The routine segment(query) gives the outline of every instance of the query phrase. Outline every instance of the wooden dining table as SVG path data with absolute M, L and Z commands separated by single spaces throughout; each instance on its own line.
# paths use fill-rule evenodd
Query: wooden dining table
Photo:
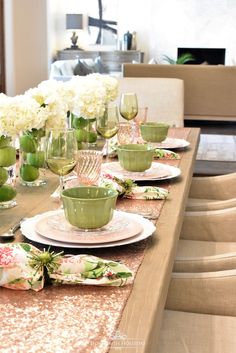
M 195 159 L 199 141 L 200 130 L 197 128 L 190 128 L 187 140 L 190 142 L 190 146 L 185 150 L 181 152 L 181 159 L 178 166 L 181 171 L 181 176 L 168 182 L 170 189 L 170 194 L 168 198 L 164 203 L 157 220 L 152 221 L 156 224 L 156 231 L 153 236 L 149 237 L 147 242 L 143 260 L 138 270 L 132 289 L 121 316 L 117 329 L 118 332 L 125 337 L 122 346 L 111 345 L 109 351 L 111 353 L 119 352 L 156 353 L 156 349 L 158 342 L 158 337 L 164 309 L 174 260 L 178 241 L 184 216 L 184 212 L 187 199 L 192 178 Z M 26 187 L 17 183 L 17 206 L 11 209 L 5 210 L 0 210 L 0 234 L 8 230 L 11 226 L 24 217 L 31 217 L 40 213 L 58 208 L 59 203 L 49 196 L 58 187 L 58 177 L 47 171 L 48 177 L 48 181 L 47 185 L 40 187 Z M 132 210 L 139 203 L 146 202 L 145 207 L 155 211 L 155 201 L 146 201 L 126 200 L 124 199 L 119 201 L 117 207 L 121 209 L 128 207 Z M 0 301 L 2 293 L 6 296 L 9 292 L 12 300 L 19 295 L 18 291 L 13 291 L 3 288 L 0 292 Z M 14 242 L 27 241 L 18 230 Z M 155 182 L 151 182 L 155 185 L 162 185 Z M 77 254 L 81 253 L 81 249 L 78 249 Z M 47 291 L 47 296 L 50 296 L 50 291 Z M 171 164 L 171 161 L 164 162 Z

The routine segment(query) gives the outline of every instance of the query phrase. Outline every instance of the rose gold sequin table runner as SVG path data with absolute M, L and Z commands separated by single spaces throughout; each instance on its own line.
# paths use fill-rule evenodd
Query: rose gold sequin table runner
M 19 292 L 2 288 L 0 290 L 0 319 L 1 323 L 0 348 L 1 353 L 71 353 L 106 353 L 112 343 L 114 347 L 119 340 L 119 334 L 116 330 L 126 303 L 132 290 L 132 285 L 122 287 L 68 286 L 64 285 L 59 287 L 47 286 L 40 292 L 25 291 Z M 102 250 L 85 251 L 104 258 L 122 261 L 136 273 L 143 260 L 147 241 L 143 241 L 132 245 Z M 119 209 L 154 210 L 158 216 L 165 201 L 160 200 L 141 201 L 130 200 L 119 200 L 118 205 Z M 190 129 L 175 129 L 170 131 L 169 136 L 177 138 L 187 139 Z M 179 159 L 166 162 L 176 167 L 180 163 Z M 161 186 L 171 188 L 171 183 L 161 183 Z

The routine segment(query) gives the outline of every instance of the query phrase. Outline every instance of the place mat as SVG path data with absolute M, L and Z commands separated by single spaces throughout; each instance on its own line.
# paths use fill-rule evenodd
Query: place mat
M 126 341 L 132 340 L 132 351 L 137 350 L 142 342 L 133 342 L 132 337 L 122 338 L 125 333 L 117 330 L 124 308 L 132 290 L 132 285 L 115 288 L 85 286 L 73 286 L 47 287 L 39 293 L 28 291 L 17 292 L 1 288 L 0 315 L 1 326 L 0 341 L 0 347 L 1 353 L 9 353 L 14 351 L 11 347 L 18 353 L 30 352 L 35 353 L 50 353 L 54 352 L 67 353 L 108 353 L 110 346 L 116 347 L 121 353 Z M 86 249 L 86 253 L 123 262 L 127 266 L 136 274 L 144 258 L 147 240 L 130 245 L 116 248 L 90 250 Z M 133 200 L 119 199 L 116 207 L 134 210 L 153 211 L 160 213 L 165 201 L 161 200 Z M 169 129 L 168 136 L 187 139 L 190 129 L 177 128 L 179 129 Z M 173 160 L 167 163 L 177 167 L 181 161 Z M 165 185 L 170 189 L 171 185 Z M 182 156 L 184 152 L 179 154 Z
M 99 230 L 83 231 L 71 225 L 66 221 L 63 210 L 55 211 L 46 213 L 35 223 L 35 231 L 44 237 L 61 242 L 79 244 L 100 244 L 111 243 L 133 237 L 143 231 L 143 226 L 137 221 L 124 212 L 120 212 L 114 211 L 114 216 L 110 223 Z

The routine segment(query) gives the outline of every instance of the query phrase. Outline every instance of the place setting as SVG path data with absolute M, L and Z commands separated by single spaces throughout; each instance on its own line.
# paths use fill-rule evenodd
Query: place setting
M 133 243 L 144 239 L 152 235 L 155 230 L 155 226 L 147 219 L 139 215 L 116 210 L 116 201 L 119 194 L 114 186 L 107 183 L 105 178 L 101 182 L 102 158 L 101 151 L 89 150 L 82 150 L 77 152 L 77 145 L 74 129 L 60 130 L 57 129 L 50 132 L 47 137 L 46 161 L 50 170 L 59 176 L 60 181 L 59 194 L 59 200 L 64 207 L 55 210 L 47 212 L 25 220 L 21 222 L 21 232 L 27 239 L 34 242 L 57 247 L 68 248 L 95 248 L 119 246 Z M 75 173 L 66 183 L 65 176 L 70 174 L 73 169 Z M 133 191 L 139 186 L 132 183 Z M 162 191 L 162 198 L 168 194 Z M 125 189 L 123 193 L 128 192 Z
M 163 163 L 154 162 L 155 148 L 153 144 L 166 138 L 168 131 L 169 125 L 163 123 L 147 122 L 143 121 L 139 126 L 141 136 L 145 143 L 117 144 L 117 150 L 118 162 L 108 162 L 108 140 L 117 134 L 119 130 L 118 108 L 116 104 L 109 104 L 106 109 L 104 115 L 97 120 L 97 132 L 106 139 L 106 159 L 104 164 L 101 151 L 88 149 L 77 150 L 76 134 L 72 128 L 62 132 L 52 130 L 48 136 L 46 152 L 46 162 L 50 170 L 60 177 L 60 187 L 52 196 L 63 204 L 62 208 L 44 213 L 28 219 L 21 223 L 22 234 L 31 241 L 47 245 L 66 248 L 103 248 L 131 244 L 145 239 L 153 234 L 156 226 L 147 217 L 129 212 L 116 210 L 117 197 L 144 200 L 162 200 L 168 197 L 168 190 L 157 186 L 138 186 L 135 181 L 167 180 L 178 177 L 181 173 L 180 169 Z M 136 94 L 130 93 L 121 95 L 120 106 L 120 114 L 128 121 L 134 119 L 138 111 Z M 131 124 L 131 138 L 134 143 L 133 133 L 138 129 Z
M 129 178 L 136 181 L 153 180 L 166 180 L 178 177 L 181 173 L 180 169 L 167 164 L 155 162 L 153 161 L 156 154 L 156 143 L 160 143 L 165 140 L 168 132 L 169 126 L 168 124 L 152 122 L 147 122 L 143 121 L 139 126 L 141 136 L 143 143 L 140 143 L 141 140 L 134 139 L 133 132 L 137 130 L 134 123 L 133 125 L 133 129 L 131 125 L 131 130 L 127 129 L 131 134 L 130 143 L 117 144 L 115 148 L 117 153 L 118 161 L 104 163 L 102 166 L 102 174 L 109 174 L 121 178 Z M 120 109 L 121 115 L 127 119 L 134 119 L 138 111 L 136 95 L 131 93 L 126 96 L 123 94 L 121 98 L 121 102 Z M 178 155 L 173 153 L 171 157 L 171 151 L 167 151 L 168 158 L 179 159 Z M 118 143 L 120 139 L 128 142 L 129 136 L 126 136 L 126 140 L 124 140 L 124 131 L 121 137 L 118 136 Z M 160 159 L 164 154 L 159 152 Z
M 168 135 L 169 125 L 165 123 L 160 122 L 145 122 L 140 125 L 141 135 L 144 141 L 146 141 L 150 143 L 157 149 L 183 149 L 187 148 L 190 144 L 187 140 L 184 139 L 168 137 Z

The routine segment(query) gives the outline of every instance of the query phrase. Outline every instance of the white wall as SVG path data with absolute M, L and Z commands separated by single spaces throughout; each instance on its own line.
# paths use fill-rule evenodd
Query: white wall
M 235 44 L 236 32 L 236 0 L 167 0 L 163 1 L 157 0 L 150 0 L 152 3 L 150 22 L 152 29 L 149 34 L 149 53 L 150 57 L 154 56 L 161 59 L 163 53 L 176 58 L 178 47 L 226 48 L 226 64 L 231 65 L 236 65 L 236 48 Z
M 121 0 L 117 0 L 118 4 L 113 11 L 117 11 L 119 36 L 121 39 L 127 30 L 137 32 L 137 49 L 145 52 L 145 59 L 146 63 L 150 58 L 156 58 L 159 62 L 163 62 L 163 54 L 176 58 L 178 47 L 210 47 L 226 48 L 226 65 L 236 65 L 236 48 L 235 44 L 236 32 L 236 0 Z M 96 0 L 4 0 L 5 12 L 6 79 L 7 94 L 12 95 L 22 93 L 27 89 L 35 86 L 43 80 L 47 79 L 51 61 L 56 58 L 57 50 L 65 49 L 71 45 L 70 40 L 71 33 L 65 30 L 65 13 L 86 13 L 92 2 L 97 5 Z M 94 46 L 89 47 L 87 34 L 79 35 L 80 43 L 84 48 L 94 50 Z
M 137 45 L 139 49 L 145 52 L 146 61 L 154 57 L 161 63 L 163 59 L 163 55 L 168 55 L 176 59 L 178 47 L 187 47 L 226 48 L 226 64 L 231 65 L 236 63 L 236 48 L 235 44 L 236 32 L 236 0 L 139 0 L 118 0 L 118 27 L 119 35 L 120 39 L 127 30 L 137 32 Z M 65 19 L 65 14 L 69 12 L 85 12 L 92 0 L 56 0 L 60 5 L 61 16 L 60 19 L 55 16 L 53 20 L 60 26 L 60 38 L 64 37 L 58 44 L 58 49 L 62 49 L 66 47 L 65 35 L 65 27 L 63 35 L 62 26 L 65 26 L 63 18 L 63 11 Z M 92 1 L 96 4 L 96 0 Z M 61 28 L 59 23 L 61 21 Z
M 48 77 L 48 52 L 47 29 L 47 0 L 4 0 L 5 24 L 5 46 L 6 68 L 6 93 L 9 95 L 14 95 L 24 93 L 25 90 L 35 86 L 40 82 Z

